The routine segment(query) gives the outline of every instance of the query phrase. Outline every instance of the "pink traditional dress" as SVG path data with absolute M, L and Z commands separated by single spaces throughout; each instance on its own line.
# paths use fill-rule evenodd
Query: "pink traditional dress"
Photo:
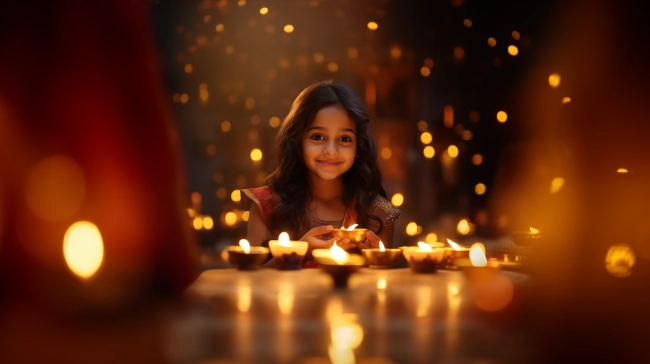
M 250 209 L 253 202 L 261 213 L 265 225 L 269 234 L 274 230 L 270 228 L 269 223 L 274 204 L 273 194 L 268 186 L 258 188 L 242 189 L 243 194 L 242 202 L 245 209 Z M 348 227 L 353 224 L 357 223 L 357 216 L 355 207 L 356 201 L 353 201 L 347 209 L 343 219 L 339 220 L 322 220 L 314 217 L 308 216 L 309 225 L 302 228 L 297 237 L 291 238 L 299 238 L 316 226 L 331 225 L 335 228 Z M 380 218 L 384 227 L 393 223 L 397 218 L 401 211 L 392 205 L 388 200 L 381 196 L 377 196 L 369 208 L 368 213 Z M 370 220 L 368 228 L 376 233 L 379 229 L 379 223 Z M 307 261 L 302 267 L 314 267 L 316 266 L 314 261 Z M 331 234 L 321 236 L 321 239 L 326 240 L 332 238 Z

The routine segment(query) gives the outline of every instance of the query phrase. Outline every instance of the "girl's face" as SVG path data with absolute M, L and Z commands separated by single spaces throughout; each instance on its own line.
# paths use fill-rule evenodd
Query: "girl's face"
M 304 162 L 312 179 L 333 180 L 342 176 L 353 164 L 356 158 L 357 144 L 356 125 L 348 116 L 345 110 L 337 105 L 325 107 L 318 112 L 314 120 L 304 135 L 302 141 L 302 149 Z

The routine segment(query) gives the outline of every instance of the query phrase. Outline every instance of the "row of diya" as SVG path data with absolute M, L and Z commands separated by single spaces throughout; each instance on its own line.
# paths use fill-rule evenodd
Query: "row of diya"
M 350 275 L 365 266 L 372 268 L 391 268 L 403 255 L 413 273 L 432 273 L 439 269 L 462 269 L 468 272 L 480 271 L 490 274 L 498 272 L 502 264 L 507 266 L 508 262 L 499 262 L 495 260 L 487 260 L 484 245 L 478 242 L 469 247 L 463 247 L 448 239 L 449 247 L 442 243 L 430 243 L 418 242 L 418 246 L 404 246 L 397 248 L 385 248 L 381 240 L 378 248 L 362 249 L 362 255 L 348 253 L 334 243 L 330 249 L 313 249 L 312 254 L 314 259 L 324 271 L 330 274 L 334 280 L 335 286 L 345 286 Z M 260 246 L 250 246 L 249 242 L 244 239 L 240 240 L 239 246 L 230 246 L 227 250 L 229 263 L 237 265 L 240 270 L 253 270 L 258 268 L 267 260 L 269 251 L 275 259 L 277 268 L 283 270 L 293 270 L 300 269 L 304 258 L 308 251 L 308 243 L 303 241 L 291 241 L 287 233 L 281 233 L 278 240 L 270 240 L 268 249 Z M 347 229 L 333 229 L 333 235 L 359 242 L 364 240 L 367 229 L 358 228 L 354 225 Z

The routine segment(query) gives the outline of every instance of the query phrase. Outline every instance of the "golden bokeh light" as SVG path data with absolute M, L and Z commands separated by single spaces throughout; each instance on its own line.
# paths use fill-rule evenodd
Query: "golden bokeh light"
M 472 157 L 472 163 L 477 166 L 482 164 L 483 162 L 483 156 L 480 154 L 474 154 Z
M 101 234 L 96 225 L 87 221 L 79 221 L 71 225 L 67 230 L 64 236 L 63 253 L 66 263 L 71 271 L 76 275 L 84 279 L 88 279 L 94 275 L 100 267 L 103 261 L 104 255 L 104 246 Z
M 190 64 L 186 64 L 184 67 L 184 71 L 189 74 L 190 73 L 193 71 L 193 66 Z
M 412 236 L 416 235 L 418 230 L 418 225 L 414 222 L 409 222 L 406 227 L 405 231 L 407 235 Z
M 232 226 L 236 224 L 237 220 L 237 216 L 235 212 L 227 212 L 224 216 L 224 223 L 228 226 Z
M 184 104 L 188 102 L 189 100 L 189 95 L 186 93 L 182 93 L 180 97 L 180 102 Z
M 378 28 L 378 24 L 376 22 L 372 21 L 368 23 L 367 24 L 368 29 L 373 30 L 379 29 Z
M 390 50 L 390 53 L 393 58 L 397 58 L 401 57 L 402 52 L 401 48 L 397 46 L 392 46 Z
M 261 150 L 257 148 L 256 148 L 251 151 L 250 156 L 251 160 L 255 161 L 259 161 L 262 159 L 263 155 Z
M 564 104 L 571 102 L 571 98 L 569 97 L 563 97 L 562 102 Z
M 463 23 L 464 25 L 464 26 L 468 27 L 468 28 L 472 26 L 472 21 L 469 19 L 464 19 Z
M 417 129 L 422 132 L 428 130 L 428 123 L 426 121 L 422 120 L 417 122 Z
M 470 230 L 471 230 L 470 227 L 469 222 L 465 219 L 461 219 L 457 225 L 457 230 L 459 234 L 465 235 L 469 234 Z
M 279 117 L 275 116 L 274 116 L 269 119 L 269 126 L 273 127 L 271 128 L 276 128 L 281 124 L 281 120 Z
M 624 168 L 619 168 L 617 171 L 617 173 L 628 173 L 628 170 Z
M 430 58 L 426 58 L 423 62 L 424 66 L 428 67 L 429 68 L 433 68 L 434 66 L 434 61 Z
M 243 211 L 241 217 L 242 221 L 248 222 L 247 221 L 249 220 L 250 212 L 251 211 Z
M 512 38 L 515 40 L 519 40 L 520 38 L 520 33 L 517 31 L 513 31 L 511 34 Z
M 294 26 L 290 24 L 286 24 L 288 25 L 285 25 L 283 29 L 285 33 L 292 33 L 294 30 Z
M 561 77 L 559 74 L 555 73 L 554 73 L 549 76 L 548 81 L 550 86 L 555 88 L 559 86 L 561 81 Z
M 610 274 L 615 277 L 621 278 L 629 276 L 632 272 L 632 268 L 635 263 L 636 257 L 631 247 L 625 244 L 615 244 L 608 249 L 605 260 L 605 267 Z
M 216 153 L 217 149 L 215 144 L 211 144 L 207 146 L 206 150 L 206 154 L 209 156 L 214 156 Z
M 354 59 L 356 59 L 359 55 L 358 49 L 354 47 L 349 47 L 347 50 L 347 54 L 349 58 Z
M 202 216 L 195 216 L 192 221 L 192 224 L 195 230 L 201 230 L 203 227 L 203 221 Z
M 423 144 L 430 144 L 432 141 L 432 134 L 429 132 L 425 131 L 420 135 L 420 139 Z
M 564 184 L 565 181 L 564 178 L 560 177 L 555 177 L 551 182 L 550 193 L 552 194 L 557 193 L 561 189 Z
M 461 138 L 466 141 L 472 140 L 473 136 L 473 133 L 469 130 L 464 130 L 463 132 L 462 130 Z
M 268 14 L 269 9 L 266 7 L 262 7 L 260 10 L 260 14 L 264 15 Z
M 383 159 L 390 159 L 392 156 L 392 152 L 390 148 L 382 148 L 380 154 Z
M 222 131 L 225 133 L 229 132 L 231 129 L 231 123 L 228 121 L 223 121 L 220 125 Z
M 323 54 L 321 53 L 315 53 L 313 56 L 314 61 L 317 63 L 321 63 L 323 62 L 325 58 Z
M 393 205 L 398 207 L 402 205 L 404 201 L 404 197 L 401 193 L 397 193 L 393 195 L 391 199 L 391 202 Z
M 254 98 L 252 97 L 246 97 L 245 102 L 245 108 L 248 110 L 252 110 L 255 106 L 256 102 Z
M 237 189 L 238 190 L 233 190 L 231 193 L 231 200 L 234 202 L 240 202 L 241 200 L 241 191 Z
M 486 188 L 485 184 L 481 183 L 479 183 L 475 185 L 475 193 L 478 195 L 482 195 L 486 192 Z
M 327 66 L 328 70 L 333 73 L 338 71 L 339 67 L 337 63 L 335 62 L 329 62 Z
M 508 117 L 507 113 L 504 111 L 499 111 L 498 113 L 497 111 L 496 117 L 498 122 L 503 123 L 507 121 Z
M 215 28 L 216 32 L 223 32 L 224 28 L 224 25 L 222 24 L 217 24 Z
M 464 53 L 465 55 L 464 49 L 461 47 L 455 47 L 453 53 L 453 57 L 457 60 L 462 60 L 464 57 Z
M 207 216 L 203 216 L 202 223 L 204 229 L 206 230 L 210 230 L 213 228 L 214 224 L 212 217 L 205 215 Z
M 426 66 L 422 66 L 420 69 L 420 74 L 424 77 L 426 77 L 430 76 L 431 72 L 430 68 Z
M 429 244 L 437 243 L 438 242 L 438 238 L 437 234 L 433 233 L 428 233 L 425 238 L 425 242 Z
M 451 158 L 454 158 L 458 156 L 459 154 L 459 150 L 457 146 L 455 145 L 450 145 L 447 150 L 448 153 Z
M 218 189 L 217 187 L 216 194 L 217 198 L 218 198 L 221 200 L 225 199 L 227 195 L 227 190 L 223 187 L 219 187 Z
M 497 42 L 495 38 L 491 37 L 489 38 L 488 38 L 487 42 L 490 47 L 492 47 L 496 46 Z
M 508 47 L 508 53 L 512 56 L 516 56 L 519 52 L 518 48 L 516 46 L 512 45 L 511 45 L 509 46 Z
M 431 146 L 426 146 L 423 150 L 423 154 L 426 158 L 430 159 L 434 157 L 435 155 L 435 149 Z
M 454 108 L 450 105 L 445 105 L 443 111 L 443 120 L 444 126 L 448 128 L 452 128 L 454 124 Z
M 209 93 L 207 88 L 207 84 L 205 83 L 200 83 L 199 86 L 199 96 L 200 100 L 204 103 L 208 101 L 209 97 Z

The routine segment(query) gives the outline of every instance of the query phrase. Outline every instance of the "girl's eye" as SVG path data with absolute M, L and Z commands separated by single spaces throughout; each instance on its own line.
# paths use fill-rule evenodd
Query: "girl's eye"
M 310 139 L 315 140 L 323 140 L 323 136 L 319 134 L 315 134 L 311 136 Z
M 339 139 L 343 142 L 352 142 L 352 139 L 350 137 L 346 136 L 343 136 Z

